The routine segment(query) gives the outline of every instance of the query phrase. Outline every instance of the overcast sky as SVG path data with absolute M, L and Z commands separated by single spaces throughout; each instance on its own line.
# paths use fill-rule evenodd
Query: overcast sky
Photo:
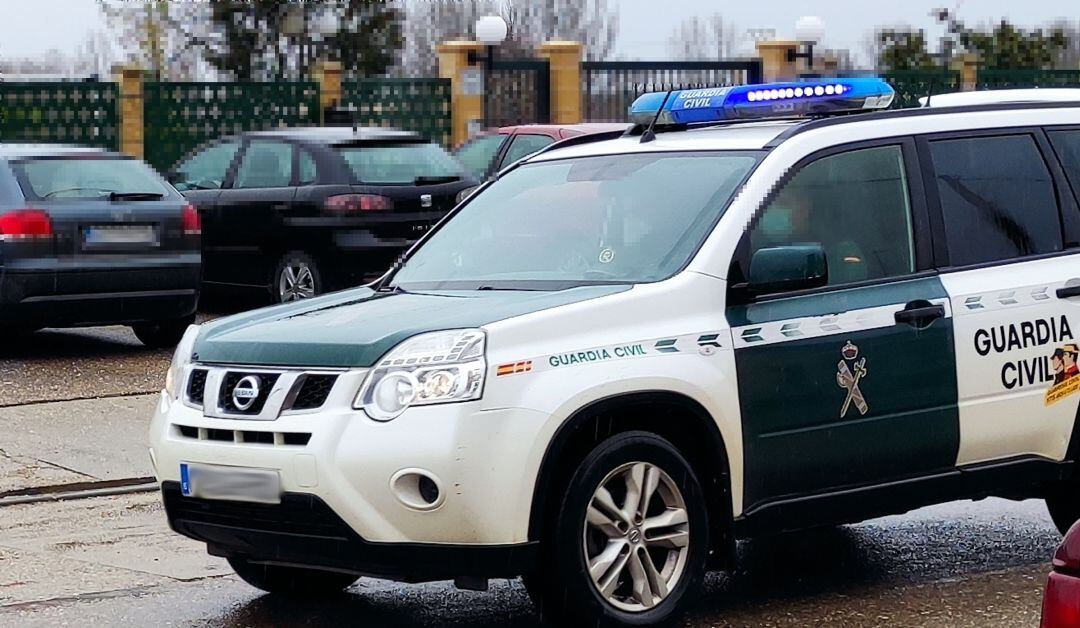
M 1080 19 L 1080 4 L 1075 0 L 896 0 L 888 1 L 840 0 L 607 0 L 620 12 L 620 28 L 617 55 L 622 58 L 661 59 L 667 57 L 667 38 L 682 19 L 695 14 L 704 16 L 719 12 L 742 33 L 751 28 L 774 28 L 781 37 L 793 35 L 795 19 L 803 15 L 817 15 L 824 19 L 826 26 L 824 45 L 833 48 L 848 48 L 859 54 L 866 39 L 877 25 L 903 23 L 925 28 L 933 34 L 940 33 L 929 16 L 931 9 L 941 6 L 959 9 L 960 16 L 970 23 L 993 21 L 1006 17 L 1015 23 L 1027 26 L 1041 26 L 1056 18 Z M 95 0 L 0 0 L 0 57 L 34 56 L 53 47 L 70 52 L 82 43 L 88 31 L 105 26 Z

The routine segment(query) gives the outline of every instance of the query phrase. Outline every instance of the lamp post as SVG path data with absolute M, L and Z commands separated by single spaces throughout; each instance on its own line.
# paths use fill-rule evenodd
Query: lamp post
M 489 122 L 491 118 L 489 104 L 489 81 L 493 68 L 495 47 L 505 41 L 508 33 L 508 27 L 506 22 L 501 16 L 493 15 L 479 17 L 475 25 L 475 36 L 477 41 L 486 46 L 486 53 L 482 59 L 484 63 L 483 104 L 484 110 L 485 126 L 490 126 Z M 479 59 L 474 51 L 470 51 L 468 60 L 471 65 L 475 65 Z
M 813 70 L 813 47 L 824 37 L 825 24 L 822 18 L 814 16 L 802 16 L 795 23 L 795 39 L 806 47 L 806 52 L 799 52 L 794 49 L 789 49 L 787 58 L 788 62 L 793 63 L 800 58 L 806 59 L 808 69 Z

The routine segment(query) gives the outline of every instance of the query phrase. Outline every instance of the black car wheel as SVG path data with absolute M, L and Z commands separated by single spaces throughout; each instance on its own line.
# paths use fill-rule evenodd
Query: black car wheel
M 542 615 L 560 625 L 621 626 L 657 626 L 673 622 L 701 587 L 709 545 L 707 513 L 702 488 L 685 458 L 668 441 L 647 432 L 629 432 L 613 436 L 597 446 L 578 467 L 571 480 L 560 508 L 552 513 L 544 540 L 544 557 L 538 572 L 523 579 Z
M 1047 490 L 1045 499 L 1048 511 L 1055 525 L 1063 535 L 1080 519 L 1080 478 L 1071 478 L 1058 482 Z
M 278 263 L 273 280 L 272 288 L 277 303 L 284 303 L 313 297 L 322 293 L 322 281 L 321 274 L 313 258 L 302 251 L 293 251 L 285 254 Z
M 152 348 L 173 348 L 180 341 L 188 326 L 195 322 L 194 315 L 180 319 L 134 324 L 132 329 L 137 338 L 145 345 Z
M 269 593 L 292 597 L 310 597 L 329 596 L 339 594 L 356 581 L 357 576 L 349 574 L 297 567 L 274 565 L 265 565 L 251 562 L 242 558 L 230 557 L 227 562 L 243 580 L 252 586 Z

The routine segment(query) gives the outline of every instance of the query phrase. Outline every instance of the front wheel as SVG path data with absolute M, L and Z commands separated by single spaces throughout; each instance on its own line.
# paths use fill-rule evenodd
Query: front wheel
M 182 338 L 188 326 L 194 322 L 195 318 L 194 315 L 180 319 L 133 324 L 132 329 L 137 338 L 146 346 L 152 348 L 171 348 L 176 346 Z
M 309 597 L 328 596 L 338 594 L 355 582 L 357 577 L 349 574 L 296 567 L 258 564 L 242 558 L 232 557 L 226 559 L 239 577 L 252 586 L 269 593 L 293 597 Z
M 1048 490 L 1045 500 L 1050 515 L 1058 530 L 1064 535 L 1080 518 L 1080 480 L 1075 478 L 1060 481 Z
M 611 437 L 597 446 L 578 467 L 571 480 L 562 503 L 549 523 L 540 570 L 524 580 L 542 615 L 570 624 L 610 626 L 657 626 L 674 621 L 700 588 L 709 546 L 707 512 L 700 483 L 685 458 L 668 441 L 647 432 L 629 432 Z

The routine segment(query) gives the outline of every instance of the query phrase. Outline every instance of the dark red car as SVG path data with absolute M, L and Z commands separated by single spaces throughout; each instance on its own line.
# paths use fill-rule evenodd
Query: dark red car
M 1080 626 L 1080 521 L 1069 530 L 1055 554 L 1052 565 L 1053 569 L 1046 586 L 1041 624 L 1042 628 L 1075 628 Z
M 482 182 L 503 168 L 555 142 L 572 137 L 589 134 L 623 130 L 630 126 L 625 123 L 581 123 L 579 124 L 535 124 L 507 126 L 481 134 L 461 146 L 455 151 L 455 155 L 471 174 Z

